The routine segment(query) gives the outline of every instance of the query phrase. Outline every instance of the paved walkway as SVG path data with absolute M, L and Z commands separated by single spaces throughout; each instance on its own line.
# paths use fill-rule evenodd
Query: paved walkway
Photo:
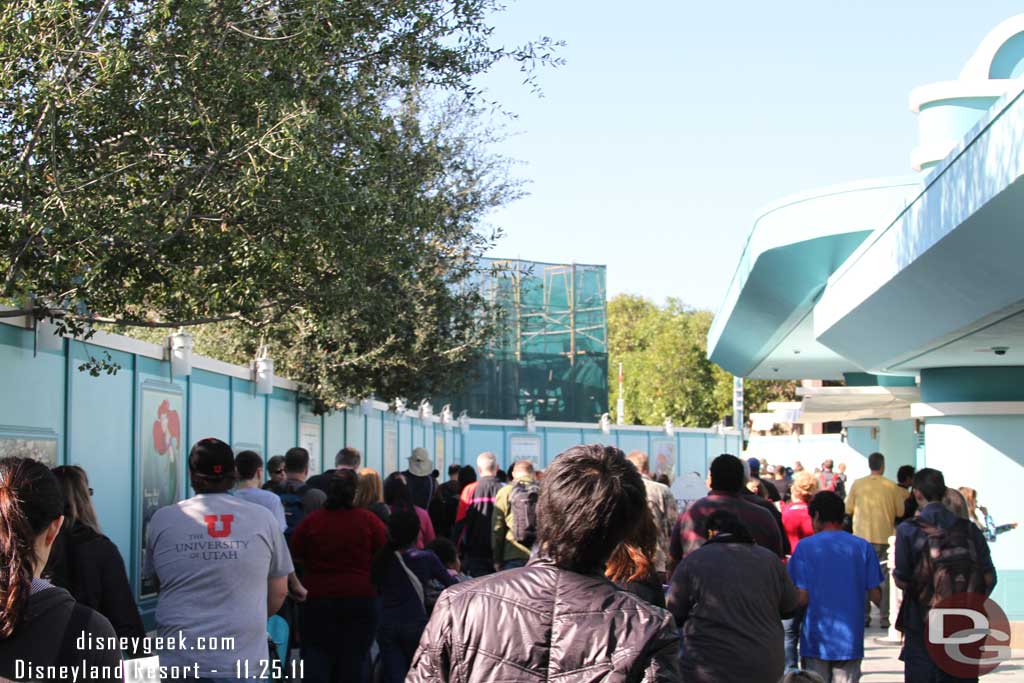
M 898 658 L 900 647 L 880 644 L 875 639 L 886 636 L 886 631 L 874 627 L 866 632 L 865 643 L 866 648 L 862 671 L 861 683 L 903 683 L 903 664 Z M 1024 683 L 1024 651 L 1015 650 L 1013 659 L 1004 663 L 992 673 L 980 679 L 980 683 Z

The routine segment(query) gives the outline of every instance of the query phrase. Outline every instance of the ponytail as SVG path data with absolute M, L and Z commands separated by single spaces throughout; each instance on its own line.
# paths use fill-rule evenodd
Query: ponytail
M 45 465 L 30 459 L 10 457 L 0 459 L 0 641 L 10 637 L 23 617 L 28 600 L 36 562 L 35 543 L 40 534 L 63 513 L 64 499 L 56 479 Z

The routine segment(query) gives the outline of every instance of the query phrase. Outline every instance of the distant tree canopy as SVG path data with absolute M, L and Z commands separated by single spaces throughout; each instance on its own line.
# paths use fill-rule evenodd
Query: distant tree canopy
M 618 295 L 608 303 L 610 404 L 614 418 L 618 397 L 617 366 L 622 362 L 625 375 L 625 420 L 626 424 L 659 425 L 668 417 L 678 426 L 708 427 L 732 413 L 733 376 L 707 359 L 706 339 L 713 317 L 709 311 L 690 309 L 677 299 L 670 299 L 664 307 L 639 296 Z M 747 413 L 763 411 L 769 401 L 794 399 L 796 382 L 787 381 L 747 380 L 745 384 L 745 409 Z
M 241 363 L 267 344 L 280 372 L 302 383 L 327 407 L 351 396 L 422 396 L 464 374 L 491 330 L 485 300 L 464 285 L 493 237 L 480 230 L 486 212 L 518 195 L 504 160 L 489 153 L 490 132 L 480 125 L 480 113 L 494 107 L 473 83 L 501 60 L 518 61 L 529 83 L 536 65 L 559 63 L 550 38 L 511 49 L 491 45 L 490 15 L 502 8 L 494 0 L 10 0 L 0 4 L 0 300 L 31 316 L 54 321 L 62 332 L 87 338 L 91 327 L 159 328 L 158 337 L 181 325 L 208 325 L 196 333 L 201 351 Z

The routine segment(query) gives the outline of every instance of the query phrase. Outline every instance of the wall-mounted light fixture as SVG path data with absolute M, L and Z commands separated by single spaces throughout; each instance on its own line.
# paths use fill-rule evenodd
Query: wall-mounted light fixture
M 267 348 L 265 346 L 260 348 L 258 353 L 252 365 L 253 373 L 253 380 L 255 384 L 256 393 L 262 395 L 268 395 L 273 393 L 274 383 L 274 360 L 268 356 Z
M 429 421 L 433 416 L 433 408 L 428 399 L 423 399 L 420 404 L 418 410 L 420 421 Z
M 664 422 L 663 428 L 666 435 L 670 436 L 674 436 L 674 426 L 671 417 L 667 417 Z
M 611 428 L 611 421 L 609 413 L 605 412 L 601 417 L 599 422 L 599 426 L 602 433 L 606 434 L 610 434 Z
M 470 429 L 470 419 L 468 415 L 468 411 L 464 410 L 460 414 L 458 420 L 460 430 L 464 435 L 469 433 Z
M 526 415 L 524 419 L 524 424 L 526 429 L 528 433 L 536 433 L 536 420 L 534 415 L 532 411 L 529 411 Z
M 362 416 L 367 417 L 371 415 L 373 411 L 374 405 L 374 401 L 372 396 L 364 398 L 360 402 L 360 411 Z
M 166 358 L 170 361 L 172 378 L 177 377 L 190 376 L 192 368 L 193 337 L 182 328 L 167 337 Z
M 407 404 L 406 400 L 403 398 L 395 398 L 393 401 L 393 407 L 395 412 L 398 417 L 404 416 L 406 410 Z
M 440 417 L 443 426 L 450 426 L 453 421 L 454 416 L 451 408 L 450 404 L 445 404 L 442 409 Z

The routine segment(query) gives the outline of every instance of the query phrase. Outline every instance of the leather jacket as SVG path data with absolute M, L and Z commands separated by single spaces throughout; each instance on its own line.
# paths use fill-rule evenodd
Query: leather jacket
M 405 683 L 447 682 L 482 683 L 486 681 L 558 681 L 562 683 L 674 683 L 682 680 L 679 668 L 679 635 L 670 613 L 618 588 L 602 576 L 583 575 L 557 568 L 549 559 L 535 558 L 524 568 L 506 571 L 447 588 L 441 595 L 421 640 Z

